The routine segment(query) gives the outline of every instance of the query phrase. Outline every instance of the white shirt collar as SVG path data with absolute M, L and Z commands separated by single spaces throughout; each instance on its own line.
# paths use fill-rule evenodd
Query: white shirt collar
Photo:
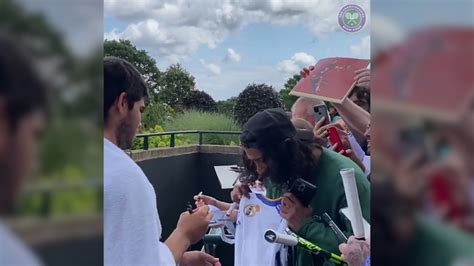
M 115 144 L 111 142 L 111 141 L 104 137 L 104 146 L 105 146 L 114 150 L 117 152 L 121 152 L 127 154 Z

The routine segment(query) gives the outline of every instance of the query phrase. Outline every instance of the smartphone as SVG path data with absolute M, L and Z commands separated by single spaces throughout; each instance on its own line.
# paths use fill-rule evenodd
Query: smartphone
M 410 128 L 405 128 L 400 131 L 399 136 L 400 146 L 401 150 L 404 155 L 410 155 L 416 152 L 424 151 L 425 150 L 424 139 L 424 135 L 422 129 L 417 127 L 408 127 Z
M 418 164 L 421 165 L 435 158 L 432 145 L 430 145 L 429 136 L 425 133 L 423 129 L 419 127 L 410 127 L 401 130 L 399 137 L 401 155 L 405 157 L 409 157 L 416 153 L 421 153 L 421 158 Z
M 338 144 L 335 150 L 335 152 L 340 153 L 345 156 L 347 156 L 346 152 L 345 151 L 344 146 L 340 137 L 335 127 L 329 127 L 328 129 L 330 144 L 331 142 L 331 146 L 335 145 L 336 143 Z
M 297 178 L 293 183 L 290 188 L 288 192 L 292 193 L 302 204 L 304 206 L 308 206 L 311 201 L 315 195 L 317 188 L 316 186 L 305 180 L 301 178 Z
M 323 125 L 330 123 L 329 113 L 325 104 L 322 104 L 314 106 L 314 111 L 315 123 L 316 123 L 324 117 L 325 118 L 325 122 Z

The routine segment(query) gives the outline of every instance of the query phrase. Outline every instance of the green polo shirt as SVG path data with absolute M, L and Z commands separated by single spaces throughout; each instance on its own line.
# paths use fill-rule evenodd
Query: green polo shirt
M 439 221 L 430 220 L 425 216 L 421 215 L 417 217 L 415 234 L 409 248 L 409 254 L 403 254 L 404 257 L 408 258 L 405 265 L 412 266 L 419 265 L 442 266 L 455 266 L 474 265 L 474 237 L 460 231 L 452 226 Z
M 370 223 L 370 185 L 367 179 L 361 170 L 352 160 L 330 150 L 323 149 L 321 156 L 313 172 L 313 175 L 307 180 L 317 186 L 317 192 L 310 204 L 313 210 L 313 215 L 321 216 L 325 211 L 329 215 L 344 233 L 348 236 L 352 235 L 352 230 L 349 222 L 339 210 L 348 206 L 346 199 L 340 170 L 344 168 L 354 168 L 357 188 L 363 217 Z M 339 254 L 338 247 L 339 243 L 337 238 L 330 228 L 310 217 L 306 220 L 297 234 L 322 248 L 334 253 Z M 316 265 L 333 265 L 329 262 L 325 263 L 323 259 L 313 262 L 312 255 L 302 249 L 297 248 L 297 265 L 305 266 Z M 276 198 L 282 196 L 286 191 L 282 187 L 275 184 L 270 181 L 266 185 L 268 198 Z

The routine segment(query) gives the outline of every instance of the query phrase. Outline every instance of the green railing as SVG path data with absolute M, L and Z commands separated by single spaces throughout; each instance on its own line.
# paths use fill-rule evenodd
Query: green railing
M 88 190 L 92 190 L 96 194 L 98 199 L 96 207 L 95 207 L 97 211 L 101 211 L 103 208 L 103 179 L 87 179 L 83 181 L 73 182 L 59 182 L 51 183 L 35 184 L 27 187 L 25 193 L 25 197 L 36 195 L 40 195 L 41 200 L 41 204 L 39 210 L 39 216 L 49 216 L 51 213 L 51 209 L 53 197 L 56 193 L 60 193 L 69 192 L 74 193 L 79 191 Z
M 209 134 L 220 135 L 239 135 L 242 133 L 239 131 L 207 131 L 192 130 L 188 131 L 179 131 L 165 132 L 155 133 L 139 134 L 135 137 L 139 138 L 143 138 L 143 150 L 148 150 L 149 148 L 149 139 L 150 137 L 159 136 L 165 136 L 170 135 L 170 138 L 169 147 L 175 147 L 176 134 L 177 135 L 196 134 L 200 137 L 199 138 L 198 144 L 201 145 L 203 144 L 203 135 Z

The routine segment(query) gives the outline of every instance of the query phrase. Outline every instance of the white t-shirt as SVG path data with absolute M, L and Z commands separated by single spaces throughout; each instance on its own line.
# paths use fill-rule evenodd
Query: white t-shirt
M 365 156 L 364 157 L 362 163 L 364 164 L 365 170 L 364 174 L 367 176 L 371 173 L 371 156 L 367 155 Z
M 267 242 L 264 237 L 265 232 L 269 229 L 279 232 L 283 232 L 287 226 L 286 222 L 280 215 L 281 199 L 275 200 L 271 200 L 267 198 L 262 194 L 256 193 L 250 193 L 250 199 L 243 197 L 240 202 L 236 228 L 235 243 L 235 266 L 258 266 L 263 265 L 267 266 L 282 265 L 286 265 L 286 249 L 280 244 L 276 244 Z M 280 251 L 280 255 L 277 259 L 277 251 Z
M 353 151 L 360 160 L 363 161 L 364 157 L 365 157 L 365 153 L 360 145 L 357 141 L 352 133 L 353 132 L 349 132 L 348 135 L 348 139 L 353 150 Z
M 209 224 L 209 227 L 212 228 L 222 227 L 226 227 L 230 232 L 235 233 L 235 226 L 233 222 L 231 220 L 225 213 L 225 212 L 212 205 L 208 205 L 209 209 L 209 211 L 213 216 Z
M 171 252 L 167 246 L 160 241 L 162 229 L 157 209 L 155 191 L 147 178 L 139 166 L 123 151 L 108 140 L 104 138 L 104 265 L 117 266 L 176 265 Z
M 0 266 L 19 266 L 17 265 L 25 266 L 35 266 L 42 265 L 37 257 L 33 253 L 33 252 L 24 245 L 7 227 L 3 225 L 0 220 Z

